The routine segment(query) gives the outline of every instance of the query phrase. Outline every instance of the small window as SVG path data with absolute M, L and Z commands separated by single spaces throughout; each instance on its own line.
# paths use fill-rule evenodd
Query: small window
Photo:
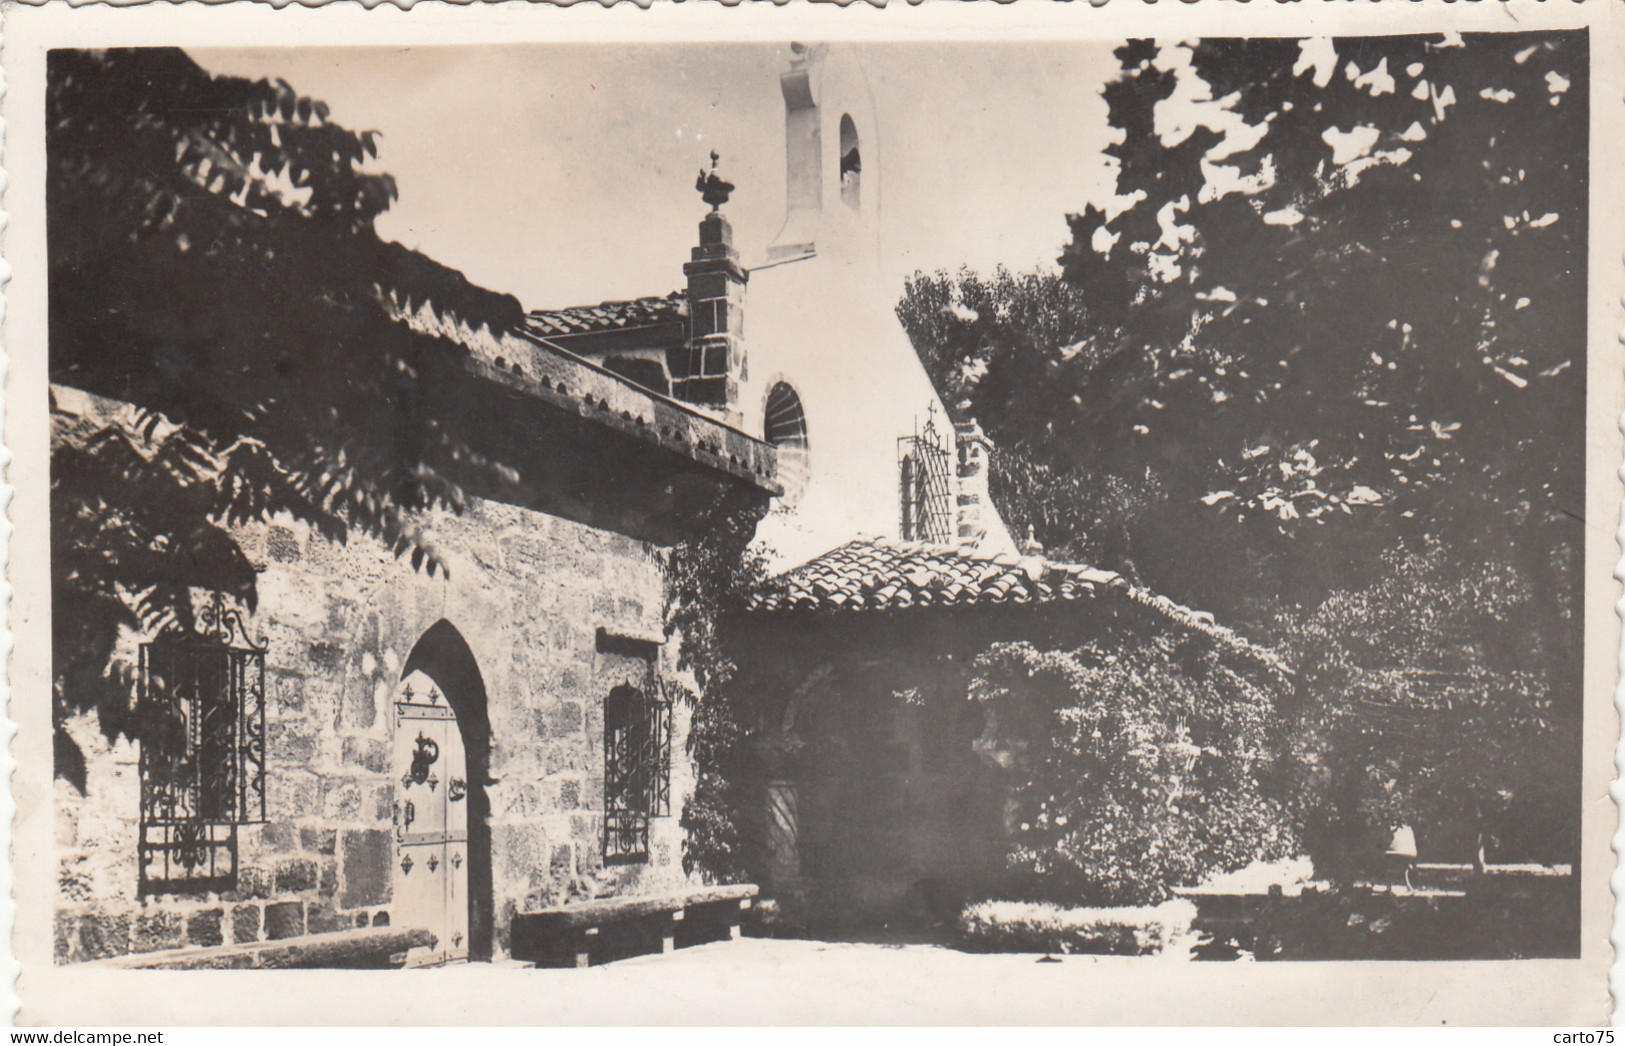
M 899 471 L 900 536 L 903 540 L 947 544 L 953 543 L 954 514 L 950 476 L 951 457 L 937 433 L 934 423 L 928 422 L 922 433 L 898 439 Z
M 840 152 L 839 169 L 841 200 L 855 211 L 860 207 L 860 186 L 862 166 L 857 130 L 850 114 L 843 114 L 839 128 L 839 148 Z
M 768 395 L 765 407 L 764 439 L 777 448 L 778 478 L 784 490 L 780 503 L 783 508 L 795 507 L 805 490 L 810 472 L 809 446 L 805 414 L 799 396 L 790 385 L 781 382 L 774 385 Z
M 140 757 L 140 826 L 138 861 L 138 895 L 223 892 L 237 886 L 238 826 L 265 821 L 265 755 L 264 646 L 248 641 L 241 617 L 217 596 L 198 616 L 196 630 L 171 627 L 140 647 L 139 670 Z
M 604 860 L 606 864 L 646 863 L 649 857 L 649 820 L 670 815 L 670 703 L 654 699 L 635 687 L 623 686 L 613 689 L 606 702 L 604 720 L 605 770 L 605 815 Z

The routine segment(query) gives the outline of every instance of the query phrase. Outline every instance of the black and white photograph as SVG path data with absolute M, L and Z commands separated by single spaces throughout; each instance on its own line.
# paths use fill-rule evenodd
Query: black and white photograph
M 754 19 L 749 34 L 575 35 L 439 39 L 417 15 L 292 40 L 247 33 L 73 35 L 70 14 L 6 72 L 25 135 L 39 111 L 38 165 L 10 165 L 9 213 L 37 198 L 40 256 L 25 268 L 14 225 L 8 433 L 16 492 L 14 663 L 20 1024 L 70 1021 L 73 979 L 109 987 L 149 970 L 276 995 L 274 970 L 318 971 L 308 1009 L 230 1008 L 230 991 L 162 1012 L 199 1023 L 874 1023 L 1113 1023 L 1150 984 L 1308 984 L 1339 971 L 1377 1002 L 1371 1023 L 1606 1021 L 1618 623 L 1618 327 L 1617 172 L 1598 183 L 1620 114 L 1613 10 L 1525 18 L 1289 20 L 1071 19 L 1053 36 L 843 34 L 841 20 Z M 1179 1017 L 1140 1006 L 1138 1023 L 1318 1020 L 1279 985 Z M 358 973 L 409 1008 L 347 1010 L 339 986 Z

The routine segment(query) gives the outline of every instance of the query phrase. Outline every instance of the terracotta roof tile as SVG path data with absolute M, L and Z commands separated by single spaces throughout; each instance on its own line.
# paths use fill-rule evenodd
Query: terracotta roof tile
M 1118 574 L 1081 565 L 1050 563 L 1041 557 L 1004 554 L 991 558 L 958 547 L 858 538 L 771 580 L 751 598 L 750 609 L 755 611 L 896 609 L 937 605 L 1033 605 L 1101 597 L 1114 593 L 1256 660 L 1271 669 L 1290 675 L 1290 669 L 1272 652 L 1215 623 L 1211 614 L 1190 609 L 1132 584 Z
M 525 316 L 522 326 L 527 331 L 542 338 L 559 337 L 652 325 L 680 320 L 687 316 L 686 296 L 680 290 L 663 297 L 653 296 L 624 301 L 606 301 L 597 305 L 533 311 Z

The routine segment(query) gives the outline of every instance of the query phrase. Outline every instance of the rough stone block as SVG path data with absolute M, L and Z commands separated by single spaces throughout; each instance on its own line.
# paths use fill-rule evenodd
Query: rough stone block
M 553 846 L 549 861 L 549 872 L 555 879 L 568 878 L 573 874 L 574 866 L 571 846 L 567 844 Z
M 370 738 L 348 737 L 344 739 L 342 755 L 345 764 L 359 766 L 373 773 L 386 773 L 389 768 L 390 749 L 386 743 Z
M 340 913 L 327 904 L 311 904 L 307 911 L 306 932 L 312 934 L 339 932 L 352 928 L 349 913 Z
M 269 529 L 266 536 L 265 548 L 267 556 L 273 561 L 281 563 L 296 563 L 301 557 L 301 548 L 297 535 L 291 530 L 285 527 L 273 525 Z
M 305 929 L 304 904 L 297 901 L 287 901 L 267 905 L 264 910 L 264 924 L 267 939 L 275 940 L 304 935 Z
M 726 305 L 715 299 L 691 303 L 691 328 L 693 338 L 698 339 L 713 335 L 721 330 L 718 305 Z
M 322 897 L 331 898 L 338 892 L 337 862 L 332 861 L 323 861 L 320 866 L 318 892 Z
M 73 961 L 77 958 L 77 942 L 76 925 L 77 917 L 68 912 L 56 911 L 53 915 L 53 959 L 58 964 Z
M 524 883 L 536 871 L 545 867 L 550 853 L 545 830 L 537 824 L 493 826 L 492 835 L 494 874 L 497 882 Z
M 319 746 L 315 737 L 298 733 L 291 729 L 285 724 L 275 724 L 268 733 L 267 750 L 272 764 L 280 765 L 310 766 L 315 760 Z
M 392 821 L 394 814 L 393 806 L 394 802 L 393 787 L 388 784 L 376 786 L 373 795 L 373 821 Z
M 524 577 L 533 577 L 543 574 L 547 568 L 547 553 L 539 542 L 520 536 L 508 536 L 501 541 L 502 558 L 506 569 Z
M 339 898 L 340 908 L 353 908 L 383 903 L 388 900 L 391 881 L 391 862 L 392 850 L 390 834 L 387 830 L 345 831 L 342 838 L 343 889 Z
M 269 869 L 257 866 L 245 866 L 239 869 L 237 887 L 234 892 L 237 897 L 243 899 L 265 899 L 270 897 L 272 893 L 274 878 Z
M 267 806 L 283 818 L 297 819 L 320 812 L 320 788 L 318 780 L 311 774 L 288 770 L 283 770 L 269 776 Z
M 369 729 L 375 723 L 377 715 L 377 704 L 373 679 L 367 675 L 355 674 L 348 679 L 343 692 L 342 725 L 352 729 Z
M 559 796 L 559 807 L 568 810 L 578 808 L 581 804 L 581 789 L 579 781 L 565 781 L 560 785 Z
M 667 350 L 667 369 L 672 379 L 684 379 L 692 376 L 695 368 L 694 361 L 698 355 L 685 347 L 680 347 Z
M 307 653 L 308 660 L 314 667 L 325 672 L 330 672 L 339 668 L 343 661 L 344 655 L 344 648 L 336 643 L 325 641 L 318 641 L 310 644 Z
M 186 923 L 186 938 L 189 945 L 204 947 L 216 946 L 224 943 L 223 926 L 224 911 L 218 907 L 193 912 L 188 917 Z
M 78 949 L 75 958 L 88 961 L 127 954 L 131 947 L 131 928 L 129 916 L 121 913 L 82 915 L 77 920 Z
M 275 889 L 277 894 L 297 893 L 315 889 L 318 884 L 318 870 L 315 862 L 307 859 L 297 859 L 280 863 L 276 868 Z
M 145 952 L 179 946 L 182 942 L 183 922 L 180 914 L 170 911 L 153 911 L 138 916 L 130 931 L 130 951 Z
M 330 597 L 327 602 L 327 614 L 326 627 L 329 633 L 352 640 L 356 639 L 355 617 L 358 605 L 352 600 Z
M 700 273 L 689 277 L 687 293 L 691 301 L 725 297 L 728 291 L 729 278 L 727 273 Z
M 577 734 L 581 731 L 583 723 L 581 703 L 570 701 L 556 703 L 538 712 L 538 735 L 546 737 L 559 737 Z
M 299 835 L 301 847 L 308 852 L 330 856 L 335 853 L 336 839 L 336 830 L 329 828 L 307 828 L 300 828 Z
M 282 672 L 269 672 L 271 695 L 275 706 L 284 709 L 302 709 L 305 704 L 305 680 L 303 676 L 294 673 Z
M 363 795 L 361 787 L 354 782 L 333 782 L 328 785 L 323 798 L 323 820 L 330 821 L 352 822 L 360 819 L 363 806 Z
M 272 822 L 264 825 L 261 830 L 261 841 L 263 846 L 268 849 L 281 852 L 291 852 L 300 849 L 300 833 L 294 826 L 280 822 Z
M 238 943 L 249 943 L 259 939 L 261 923 L 261 911 L 259 906 L 250 904 L 239 904 L 232 909 L 232 919 L 233 939 Z

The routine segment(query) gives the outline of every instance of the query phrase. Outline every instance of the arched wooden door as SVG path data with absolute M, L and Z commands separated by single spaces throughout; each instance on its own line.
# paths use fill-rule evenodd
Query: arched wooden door
M 414 670 L 402 680 L 394 701 L 393 770 L 396 782 L 393 926 L 429 929 L 438 941 L 434 949 L 417 949 L 408 954 L 408 965 L 421 966 L 467 961 L 469 954 L 469 886 L 468 777 L 464 744 L 455 713 L 431 677 Z

